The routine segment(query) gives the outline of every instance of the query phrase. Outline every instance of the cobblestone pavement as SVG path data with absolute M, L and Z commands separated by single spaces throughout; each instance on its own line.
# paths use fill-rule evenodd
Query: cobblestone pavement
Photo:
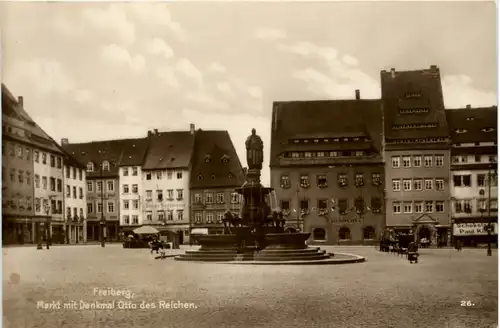
M 323 247 L 330 252 L 354 253 L 367 257 L 367 262 L 358 264 L 311 266 L 243 266 L 180 262 L 172 259 L 154 260 L 147 250 L 124 249 L 117 245 L 108 245 L 105 249 L 98 246 L 76 247 L 53 247 L 49 250 L 38 251 L 34 248 L 3 248 L 4 327 L 16 328 L 95 327 L 183 327 L 264 327 L 268 328 L 291 327 L 373 327 L 389 328 L 468 327 L 474 328 L 497 327 L 497 250 L 488 258 L 484 249 L 465 249 L 460 253 L 450 249 L 421 249 L 420 262 L 416 265 L 388 253 L 380 253 L 373 247 Z M 107 297 L 93 295 L 93 288 L 104 288 L 129 289 L 134 295 L 130 300 L 122 296 Z M 80 309 L 83 303 L 114 301 L 116 309 Z M 61 301 L 61 309 L 36 309 L 43 302 Z M 137 309 L 118 309 L 127 305 L 128 300 L 137 305 Z M 141 302 L 154 304 L 156 308 L 141 308 Z M 187 303 L 184 308 L 176 308 L 177 301 Z M 76 309 L 63 308 L 72 306 L 76 300 Z M 170 255 L 180 250 L 169 250 Z

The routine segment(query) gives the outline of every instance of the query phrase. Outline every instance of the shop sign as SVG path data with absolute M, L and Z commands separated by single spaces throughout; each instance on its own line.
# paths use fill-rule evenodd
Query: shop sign
M 488 233 L 485 229 L 485 227 L 489 224 L 487 223 L 456 223 L 454 224 L 453 235 L 456 236 L 462 236 L 483 235 L 487 235 Z M 497 223 L 493 223 L 492 225 L 494 229 L 492 230 L 491 234 L 497 234 L 498 230 Z
M 331 219 L 330 221 L 331 223 L 346 224 L 361 223 L 361 219 L 359 218 L 355 218 L 351 219 Z

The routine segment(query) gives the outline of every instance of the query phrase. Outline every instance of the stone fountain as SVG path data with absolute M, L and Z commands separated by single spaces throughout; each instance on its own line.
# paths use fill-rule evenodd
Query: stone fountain
M 310 237 L 310 233 L 284 233 L 285 220 L 280 209 L 271 210 L 267 200 L 273 188 L 263 187 L 260 180 L 263 160 L 263 142 L 252 128 L 252 134 L 246 139 L 246 145 L 248 169 L 245 183 L 239 188 L 235 189 L 244 199 L 240 215 L 235 215 L 228 210 L 225 214 L 223 221 L 224 225 L 224 234 L 204 235 L 197 236 L 196 239 L 201 246 L 199 250 L 189 250 L 184 254 L 177 256 L 174 260 L 189 261 L 206 261 L 245 264 L 332 264 L 362 262 L 364 258 L 356 255 L 327 253 L 318 247 L 307 247 L 306 240 Z

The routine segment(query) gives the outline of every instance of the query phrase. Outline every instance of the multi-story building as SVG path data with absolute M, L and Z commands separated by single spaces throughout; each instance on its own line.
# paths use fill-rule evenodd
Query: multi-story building
M 97 141 L 97 142 L 69 144 L 68 139 L 63 139 L 61 143 L 62 147 L 67 153 L 72 155 L 77 161 L 85 165 L 86 169 L 87 215 L 87 230 L 86 234 L 87 240 L 99 241 L 101 234 L 101 225 L 104 238 L 108 241 L 118 240 L 119 228 L 119 211 L 120 207 L 119 192 L 119 162 L 122 151 L 122 145 L 127 142 L 123 140 Z
M 21 96 L 17 101 L 3 84 L 2 85 L 2 180 L 2 219 L 3 244 L 32 243 L 36 241 L 38 224 L 33 220 L 34 214 L 33 165 L 32 157 L 33 149 L 28 126 L 30 122 L 22 114 L 23 102 Z
M 133 230 L 143 224 L 144 217 L 143 205 L 144 207 L 144 194 L 142 178 L 142 166 L 148 146 L 148 138 L 130 139 L 123 144 L 122 153 L 119 164 L 120 168 L 119 172 L 120 192 L 120 224 L 121 230 L 125 233 Z
M 383 201 L 384 197 L 384 169 L 382 153 L 382 109 L 380 100 L 361 100 L 357 89 L 355 100 L 307 101 L 274 102 L 272 118 L 270 166 L 271 170 L 271 187 L 275 189 L 275 195 L 271 195 L 271 200 L 276 199 L 287 220 L 285 228 L 289 231 L 303 231 L 312 233 L 310 242 L 334 244 L 343 243 L 373 243 L 384 229 Z
M 64 189 L 64 203 L 65 211 L 64 213 L 66 226 L 65 227 L 65 237 L 67 243 L 85 243 L 86 241 L 87 228 L 86 219 L 87 215 L 86 178 L 85 166 L 74 159 L 71 155 L 66 153 L 64 161 Z
M 210 234 L 223 233 L 223 225 L 222 221 L 225 211 L 229 210 L 239 215 L 241 208 L 241 196 L 235 192 L 235 188 L 240 187 L 244 182 L 243 169 L 231 139 L 227 131 L 205 131 L 200 130 L 196 132 L 190 183 L 190 212 L 191 228 L 206 228 Z
M 485 108 L 472 108 L 468 105 L 467 108 L 455 109 L 446 111 L 449 130 L 453 144 L 451 150 L 451 179 L 450 183 L 451 205 L 451 212 L 453 224 L 453 238 L 462 240 L 467 245 L 473 245 L 487 242 L 487 233 L 485 229 L 486 225 L 491 222 L 494 226 L 494 235 L 498 235 L 498 190 L 496 173 L 497 167 L 497 107 Z M 490 240 L 497 240 L 496 236 Z
M 189 234 L 189 173 L 191 165 L 191 158 L 194 142 L 194 126 L 191 126 L 191 131 L 160 132 L 156 130 L 148 132 L 148 140 L 149 146 L 142 167 L 143 193 L 142 197 L 144 201 L 141 207 L 144 219 L 142 225 L 154 225 L 161 231 L 177 239 L 180 244 L 188 242 Z
M 449 188 L 450 150 L 450 141 L 447 124 L 439 69 L 433 65 L 428 69 L 409 71 L 397 71 L 393 69 L 381 72 L 382 99 L 384 108 L 385 161 L 386 195 L 386 223 L 388 227 L 404 232 L 413 232 L 418 239 L 425 238 L 430 239 L 433 245 L 450 242 Z

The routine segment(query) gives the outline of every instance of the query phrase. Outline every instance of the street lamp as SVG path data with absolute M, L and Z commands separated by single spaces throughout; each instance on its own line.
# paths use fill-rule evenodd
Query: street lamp
M 491 183 L 492 179 L 496 179 L 497 171 L 496 161 L 494 160 L 490 160 L 490 169 L 488 173 L 488 219 L 489 221 L 487 225 L 485 226 L 485 230 L 488 234 L 488 241 L 487 256 L 492 256 L 491 243 L 491 235 L 494 230 L 490 217 L 491 217 Z
M 51 240 L 50 231 L 51 216 L 49 215 L 51 208 L 49 202 L 48 202 L 44 204 L 44 208 L 46 215 L 46 221 L 45 226 L 44 233 L 46 236 L 46 248 L 49 249 L 50 249 L 50 238 Z M 49 197 L 49 201 L 50 200 L 53 198 Z M 39 246 L 41 247 L 41 241 Z
M 104 212 L 105 208 L 104 203 L 104 186 L 105 188 L 103 177 L 103 162 L 100 163 L 101 189 L 101 202 L 102 206 L 101 211 L 100 230 L 100 235 L 101 247 L 105 247 L 104 232 L 105 221 Z

